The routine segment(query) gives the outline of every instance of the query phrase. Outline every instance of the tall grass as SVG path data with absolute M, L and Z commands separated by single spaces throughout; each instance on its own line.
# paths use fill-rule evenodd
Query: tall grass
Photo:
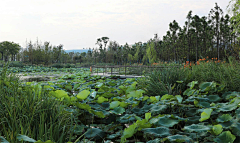
M 46 91 L 39 85 L 32 86 L 28 85 L 23 86 L 19 81 L 19 78 L 12 74 L 7 71 L 7 66 L 1 71 L 0 86 L 0 136 L 2 136 L 11 143 L 18 143 L 17 136 L 19 134 L 25 135 L 34 139 L 44 141 L 51 140 L 56 142 L 61 143 L 67 142 L 69 136 L 67 136 L 71 131 L 70 129 L 73 123 L 71 121 L 71 114 L 63 109 L 64 105 L 60 102 L 49 96 L 47 91 Z
M 145 75 L 146 77 L 139 80 L 139 85 L 140 87 L 145 89 L 146 93 L 151 96 L 154 96 L 163 95 L 164 93 L 173 94 L 173 95 L 182 93 L 187 87 L 186 88 L 187 83 L 191 82 L 192 81 L 198 81 L 198 83 L 206 82 L 210 82 L 214 81 L 221 84 L 225 86 L 225 90 L 230 91 L 240 91 L 240 63 L 229 58 L 229 63 L 217 62 L 216 61 L 202 62 L 201 61 L 199 65 L 192 65 L 191 68 L 185 67 L 187 68 L 178 68 L 172 67 L 166 68 L 162 70 L 157 70 L 153 72 L 149 73 Z M 183 83 L 178 83 L 175 81 L 183 81 Z

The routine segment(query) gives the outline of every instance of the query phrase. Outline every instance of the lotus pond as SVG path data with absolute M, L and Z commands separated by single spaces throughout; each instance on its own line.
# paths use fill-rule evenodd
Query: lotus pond
M 140 79 L 115 79 L 97 76 L 92 76 L 88 69 L 50 69 L 46 68 L 40 69 L 9 69 L 14 73 L 31 74 L 29 73 L 47 75 L 49 72 L 62 74 L 54 80 L 50 81 L 32 82 L 24 82 L 15 80 L 15 75 L 3 68 L 1 73 L 0 120 L 0 142 L 6 143 L 11 142 L 62 143 L 99 142 L 103 143 L 130 142 L 156 143 L 161 142 L 172 143 L 176 142 L 189 143 L 199 142 L 200 143 L 214 142 L 221 143 L 240 143 L 240 93 L 232 91 L 225 91 L 223 86 L 214 82 L 206 82 L 200 83 L 193 81 L 187 84 L 187 89 L 182 94 L 176 95 L 171 95 L 167 94 L 156 96 L 148 96 L 143 88 L 142 90 L 138 84 Z M 183 81 L 176 81 L 179 85 Z

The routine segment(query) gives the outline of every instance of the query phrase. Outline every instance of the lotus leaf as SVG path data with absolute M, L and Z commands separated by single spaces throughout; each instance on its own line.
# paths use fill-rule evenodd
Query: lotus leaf
M 79 135 L 83 132 L 84 128 L 84 125 L 74 125 L 76 126 L 72 126 L 71 129 L 71 131 L 72 129 L 74 133 L 78 135 Z
M 141 119 L 143 120 L 137 120 L 136 123 L 138 125 L 138 129 L 139 131 L 145 128 L 150 128 L 152 125 L 145 119 Z
M 163 95 L 161 98 L 161 100 L 174 100 L 175 98 L 175 96 L 166 94 L 167 95 Z
M 66 91 L 62 90 L 56 90 L 54 94 L 55 97 L 57 98 L 68 97 L 68 95 Z
M 0 136 L 0 142 L 3 143 L 9 143 L 4 137 Z
M 131 125 L 127 128 L 125 128 L 122 136 L 121 137 L 121 142 L 125 142 L 126 139 L 132 137 L 135 132 L 136 134 L 136 130 L 135 130 L 137 126 L 136 124 L 133 124 Z
M 233 124 L 233 122 L 231 121 L 227 121 L 229 122 L 224 122 L 219 124 L 222 125 L 223 128 L 229 129 Z
M 113 139 L 117 137 L 121 136 L 121 132 L 116 132 L 116 134 L 112 134 L 108 135 L 107 139 L 108 138 L 109 139 Z
M 197 90 L 193 89 L 190 89 L 190 88 L 186 90 L 183 92 L 183 96 L 184 95 L 190 96 L 194 94 L 193 93 Z
M 86 132 L 85 137 L 88 138 L 94 138 L 94 140 L 97 139 L 95 140 L 102 139 L 105 137 L 105 132 L 98 128 L 90 128 L 92 129 L 88 129 Z
M 108 101 L 108 99 L 103 97 L 99 97 L 97 101 L 97 103 L 101 104 L 102 103 L 106 101 Z
M 128 106 L 128 103 L 124 102 L 120 102 L 120 105 L 119 106 L 124 108 Z
M 90 93 L 90 91 L 86 90 L 81 91 L 79 94 L 78 92 L 77 98 L 81 100 L 83 100 L 87 98 Z
M 236 122 L 238 123 L 235 123 L 230 127 L 233 133 L 234 134 L 238 136 L 240 136 L 240 123 Z
M 189 116 L 187 117 L 192 116 L 193 116 L 197 114 L 197 112 L 195 112 L 199 109 L 195 108 L 190 108 L 189 110 L 185 111 L 186 116 Z
M 97 94 L 96 90 L 95 92 L 94 90 L 90 95 L 91 97 L 95 99 L 95 98 Z
M 219 123 L 227 122 L 231 120 L 232 120 L 232 116 L 228 114 L 223 114 L 222 116 L 218 117 L 216 121 Z
M 211 129 L 207 126 L 202 125 L 198 124 L 193 124 L 189 126 L 185 126 L 184 129 L 185 130 L 189 132 L 205 132 Z
M 195 116 L 193 117 L 188 117 L 187 123 L 190 124 L 200 123 L 199 122 L 200 116 Z
M 122 107 L 117 107 L 112 110 L 111 111 L 112 113 L 117 114 L 123 114 L 125 111 L 126 110 Z
M 109 109 L 110 105 L 108 102 L 103 102 L 102 104 L 101 102 L 101 107 L 106 110 Z
M 171 135 L 169 131 L 170 131 L 169 128 L 163 127 L 159 127 L 155 128 L 150 128 L 142 129 L 142 130 L 145 134 L 149 134 L 154 136 L 155 137 L 165 137 Z
M 165 111 L 167 109 L 167 105 L 163 105 L 157 106 L 159 105 L 155 105 L 151 107 L 150 112 L 155 115 L 156 114 L 160 114 L 160 113 Z
M 193 81 L 189 83 L 186 85 L 190 87 L 190 89 L 193 89 L 196 84 L 198 84 L 198 81 Z
M 180 95 L 176 95 L 175 97 L 177 98 L 178 102 L 178 103 L 182 103 L 183 97 Z
M 133 97 L 139 98 L 143 96 L 142 95 L 144 92 L 144 90 L 136 90 L 138 91 L 133 91 L 129 92 L 129 94 L 127 96 L 128 98 Z
M 209 108 L 210 107 L 210 103 L 208 102 L 198 102 L 197 106 L 198 105 L 200 107 L 205 108 Z
M 210 102 L 217 102 L 221 101 L 221 98 L 217 95 L 210 95 L 205 98 L 208 98 Z
M 81 109 L 83 109 L 89 111 L 91 110 L 91 106 L 85 103 L 75 103 L 75 107 L 76 106 Z
M 137 115 L 142 115 L 146 112 L 140 108 L 133 108 L 132 111 L 134 113 Z
M 162 126 L 169 127 L 173 127 L 174 125 L 179 123 L 179 121 L 180 120 L 176 119 L 169 118 L 165 116 L 164 117 L 160 117 L 157 119 L 158 121 L 154 123 L 156 126 Z
M 237 108 L 237 104 L 231 104 L 227 105 L 223 107 L 217 109 L 218 112 L 222 112 L 220 111 L 224 112 L 228 112 L 236 109 Z
M 161 139 L 157 138 L 156 139 L 148 141 L 147 143 L 160 143 L 161 141 Z
M 177 135 L 179 134 L 175 135 L 166 137 L 169 139 L 170 142 L 187 143 L 191 143 L 194 141 L 192 139 L 184 135 Z
M 37 141 L 25 135 L 23 135 L 19 134 L 18 136 L 17 134 L 17 139 L 20 141 L 35 142 Z
M 145 119 L 148 121 L 151 117 L 151 113 L 145 113 Z
M 114 101 L 110 103 L 110 109 L 114 109 L 114 108 L 119 106 L 120 102 L 118 101 Z
M 204 109 L 204 110 L 201 114 L 201 119 L 199 121 L 201 122 L 206 120 L 210 118 L 211 112 L 212 114 L 213 109 Z
M 222 133 L 218 136 L 218 137 L 214 139 L 215 142 L 220 143 L 233 143 L 236 138 L 234 135 L 232 135 L 230 131 L 226 131 Z
M 101 118 L 104 118 L 105 116 L 103 112 L 94 110 L 92 110 L 89 112 Z
M 219 123 L 218 125 L 214 125 L 212 129 L 212 130 L 215 135 L 219 135 L 223 130 L 221 125 Z
M 135 115 L 136 114 L 125 114 L 125 115 L 120 117 L 118 120 L 120 123 L 127 123 L 132 122 L 136 120 Z
M 214 82 L 204 82 L 200 84 L 199 87 L 200 88 L 202 92 L 208 92 L 209 91 L 215 87 L 216 89 L 216 83 Z

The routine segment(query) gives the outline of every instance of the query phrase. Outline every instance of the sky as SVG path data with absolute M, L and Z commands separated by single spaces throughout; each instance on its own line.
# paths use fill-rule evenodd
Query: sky
M 187 13 L 192 9 L 194 15 L 207 16 L 210 10 L 214 7 L 216 2 L 223 10 L 226 15 L 227 11 L 226 8 L 230 0 L 1 0 L 0 9 L 0 42 L 5 41 L 12 41 L 21 45 L 22 47 L 26 47 L 26 41 L 36 42 L 36 40 L 43 43 L 46 41 L 53 45 L 57 45 L 62 44 L 65 50 L 74 49 L 93 48 L 97 48 L 96 42 L 98 38 L 107 37 L 112 41 L 117 41 L 120 45 L 124 45 L 125 43 L 132 44 L 136 42 L 146 42 L 156 34 L 158 34 L 161 39 L 169 28 L 169 23 L 175 20 L 178 22 L 181 27 L 185 24 Z

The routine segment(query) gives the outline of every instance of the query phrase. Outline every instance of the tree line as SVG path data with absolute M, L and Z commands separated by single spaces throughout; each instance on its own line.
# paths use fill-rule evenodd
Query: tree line
M 97 64 L 101 63 L 122 64 L 120 65 L 138 63 L 147 64 L 162 61 L 172 61 L 176 62 L 183 61 L 197 61 L 197 60 L 208 56 L 210 58 L 217 58 L 218 60 L 222 60 L 229 56 L 233 56 L 239 59 L 240 52 L 239 33 L 239 19 L 239 10 L 240 0 L 235 0 L 233 5 L 228 8 L 234 13 L 232 17 L 227 14 L 224 14 L 222 9 L 216 3 L 207 16 L 203 16 L 193 15 L 191 10 L 186 16 L 186 20 L 182 28 L 177 21 L 173 20 L 169 25 L 169 29 L 161 39 L 157 34 L 146 42 L 137 42 L 130 46 L 127 42 L 125 45 L 121 45 L 116 41 L 112 41 L 107 37 L 102 37 L 97 39 L 96 44 L 99 48 L 89 48 L 88 52 L 78 53 L 72 52 L 68 53 L 63 50 L 63 45 L 53 46 L 48 42 L 41 43 L 37 41 L 34 43 L 28 41 L 26 48 L 19 48 L 20 46 L 12 42 L 8 42 L 12 44 L 11 48 L 3 48 L 7 47 L 7 41 L 0 43 L 0 52 L 5 59 L 8 60 L 8 55 L 12 55 L 11 59 L 33 64 L 39 64 L 50 65 L 56 63 L 84 63 Z

